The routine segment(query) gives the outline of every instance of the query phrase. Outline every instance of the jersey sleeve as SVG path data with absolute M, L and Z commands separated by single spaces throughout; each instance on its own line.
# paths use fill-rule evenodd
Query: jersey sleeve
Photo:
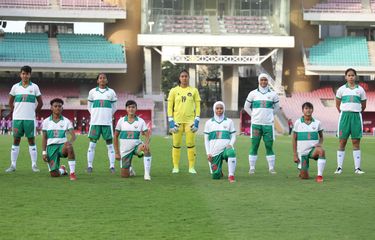
M 14 96 L 16 95 L 15 90 L 15 86 L 17 85 L 13 85 L 9 93 L 9 95 Z
M 250 107 L 254 99 L 254 97 L 252 93 L 253 92 L 250 92 L 247 97 L 246 100 L 250 105 Z
M 93 97 L 92 90 L 90 90 L 88 95 L 88 99 L 87 100 L 91 102 L 94 100 Z
M 114 90 L 112 90 L 112 97 L 111 102 L 117 102 L 118 99 L 116 94 Z
M 204 129 L 204 134 L 209 134 L 210 129 L 209 128 L 209 121 L 211 121 L 211 119 L 210 119 L 206 121 Z
M 174 88 L 172 88 L 169 93 L 168 98 L 168 117 L 173 117 L 173 109 L 175 97 L 175 93 Z
M 73 130 L 74 129 L 72 123 L 69 119 L 66 119 L 67 123 L 67 130 Z
M 42 123 L 42 131 L 47 131 L 48 127 L 48 122 L 46 118 Z
M 234 123 L 230 118 L 230 123 L 229 130 L 231 134 L 236 132 L 234 125 Z
M 321 122 L 319 120 L 318 127 L 318 132 L 323 131 L 324 130 Z
M 298 127 L 299 123 L 299 120 L 296 120 L 293 126 L 293 132 L 297 132 Z
M 38 85 L 35 84 L 35 95 L 36 97 L 41 96 L 41 93 L 39 88 Z
M 360 97 L 361 97 L 361 101 L 366 101 L 367 99 L 366 94 L 363 88 L 361 88 Z
M 201 100 L 198 89 L 196 87 L 195 89 L 194 99 L 195 101 L 195 113 L 196 117 L 199 117 L 200 115 L 201 110 L 200 105 Z
M 342 87 L 341 87 L 337 90 L 336 94 L 336 98 L 341 100 L 342 96 Z
M 141 123 L 142 127 L 141 125 L 141 131 L 143 132 L 148 131 L 148 128 L 146 122 L 142 119 L 140 119 L 142 124 Z
M 121 126 L 122 118 L 120 118 L 117 123 L 115 129 L 116 131 L 120 132 L 121 130 Z

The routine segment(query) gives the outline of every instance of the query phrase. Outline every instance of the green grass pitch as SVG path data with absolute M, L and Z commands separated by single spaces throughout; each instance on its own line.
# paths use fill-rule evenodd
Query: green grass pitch
M 182 149 L 182 156 L 179 174 L 172 175 L 171 171 L 172 167 L 170 154 L 171 138 L 153 136 L 151 145 L 153 157 L 151 177 L 153 181 L 147 182 L 143 180 L 143 161 L 137 158 L 132 161 L 138 176 L 130 179 L 120 179 L 118 162 L 115 176 L 109 173 L 106 147 L 102 139 L 97 146 L 93 172 L 91 176 L 85 172 L 88 138 L 80 135 L 74 145 L 77 157 L 77 182 L 72 182 L 66 177 L 52 179 L 48 174 L 47 167 L 38 155 L 40 173 L 32 173 L 26 140 L 22 140 L 16 173 L 7 174 L 3 171 L 9 166 L 11 137 L 0 135 L 0 239 L 374 239 L 375 205 L 375 137 L 365 137 L 362 142 L 362 167 L 366 174 L 359 176 L 354 174 L 351 146 L 347 148 L 343 174 L 335 177 L 337 138 L 327 137 L 324 144 L 327 154 L 327 162 L 324 183 L 318 184 L 313 180 L 298 180 L 296 166 L 292 161 L 291 137 L 285 136 L 277 137 L 275 144 L 277 175 L 272 176 L 268 174 L 263 145 L 261 147 L 257 165 L 257 173 L 253 176 L 248 176 L 248 161 L 249 137 L 239 136 L 235 145 L 238 159 L 236 175 L 237 183 L 231 184 L 226 180 L 212 180 L 209 176 L 202 135 L 197 137 L 197 176 L 189 175 L 187 166 L 186 149 Z M 316 175 L 316 164 L 312 160 L 310 176 Z M 41 138 L 37 137 L 38 151 L 41 154 Z M 63 164 L 67 164 L 66 160 L 62 160 Z

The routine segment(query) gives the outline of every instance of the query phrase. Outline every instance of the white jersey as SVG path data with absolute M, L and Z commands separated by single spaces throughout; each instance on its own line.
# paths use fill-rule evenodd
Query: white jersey
M 319 120 L 313 118 L 310 124 L 306 124 L 303 117 L 302 117 L 296 121 L 294 125 L 293 132 L 297 134 L 297 151 L 299 155 L 307 155 L 315 145 L 319 143 L 319 131 L 323 131 L 323 129 Z
M 42 126 L 42 130 L 46 133 L 47 137 L 47 145 L 56 144 L 63 144 L 67 141 L 66 132 L 74 129 L 70 120 L 63 116 L 61 116 L 59 121 L 57 122 L 53 121 L 52 115 L 44 120 L 43 121 Z
M 204 130 L 204 134 L 207 134 L 209 143 L 208 146 L 209 149 L 206 149 L 206 153 L 215 156 L 223 152 L 228 145 L 230 144 L 231 140 L 231 135 L 236 132 L 234 125 L 232 120 L 228 118 L 224 118 L 222 122 L 218 122 L 213 118 L 206 122 Z
M 142 133 L 148 130 L 147 126 L 145 122 L 142 118 L 138 117 L 135 117 L 135 121 L 131 123 L 129 122 L 128 121 L 128 116 L 126 116 L 119 119 L 115 128 L 117 132 L 119 132 L 120 153 L 121 157 L 123 157 L 127 155 L 133 151 L 135 147 L 142 143 L 140 139 L 141 133 Z
M 345 84 L 338 89 L 336 93 L 336 98 L 341 100 L 340 109 L 342 111 L 356 112 L 360 112 L 362 111 L 362 107 L 361 102 L 366 101 L 366 94 L 364 90 L 361 86 L 357 85 L 355 85 L 354 89 L 351 89 L 348 84 Z
M 13 120 L 35 120 L 36 116 L 35 111 L 37 104 L 37 97 L 42 96 L 38 86 L 35 83 L 29 82 L 29 85 L 27 87 L 23 87 L 21 82 L 13 85 L 9 94 L 14 97 L 14 101 Z
M 91 114 L 90 125 L 112 125 L 112 119 L 113 115 L 116 110 L 116 106 L 117 98 L 116 94 L 113 89 L 106 87 L 105 89 L 101 89 L 98 87 L 91 89 L 88 96 L 88 108 Z
M 277 94 L 273 91 L 269 90 L 265 93 L 261 93 L 258 88 L 249 93 L 246 100 L 250 103 L 252 112 L 251 113 L 251 123 L 253 124 L 264 125 L 273 125 L 274 123 L 274 116 L 275 104 L 278 104 L 279 100 L 279 98 Z

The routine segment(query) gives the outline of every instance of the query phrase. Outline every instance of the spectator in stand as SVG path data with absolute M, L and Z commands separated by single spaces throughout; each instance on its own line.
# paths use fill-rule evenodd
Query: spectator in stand
M 289 134 L 290 135 L 291 135 L 293 128 L 293 123 L 291 119 L 288 119 Z
M 73 124 L 73 126 L 74 130 L 78 130 L 78 124 L 77 117 L 74 117 Z
M 8 118 L 7 122 L 6 120 L 7 124 L 7 129 L 8 135 L 11 135 L 12 133 L 12 119 L 10 118 Z
M 81 121 L 81 134 L 86 134 L 86 131 L 87 121 L 84 116 Z
M 0 124 L 1 134 L 4 135 L 6 134 L 6 121 L 4 117 L 3 117 L 0 122 Z

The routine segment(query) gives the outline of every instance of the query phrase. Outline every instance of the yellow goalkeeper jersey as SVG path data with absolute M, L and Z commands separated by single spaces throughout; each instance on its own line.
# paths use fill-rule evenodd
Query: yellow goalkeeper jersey
M 185 88 L 179 87 L 181 86 L 176 86 L 170 90 L 168 98 L 168 117 L 173 117 L 175 122 L 180 123 L 189 123 L 193 122 L 195 117 L 200 115 L 200 103 L 201 99 L 197 88 L 191 87 L 189 86 Z

